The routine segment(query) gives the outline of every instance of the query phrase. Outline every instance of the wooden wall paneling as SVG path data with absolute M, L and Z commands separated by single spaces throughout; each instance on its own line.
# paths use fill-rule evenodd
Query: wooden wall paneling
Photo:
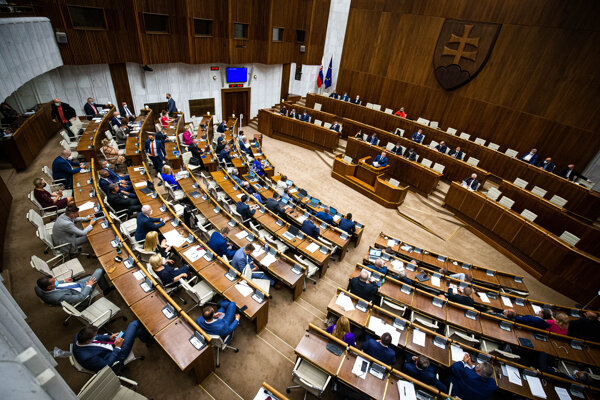
M 305 32 L 309 41 L 307 44 L 306 51 L 305 64 L 312 65 L 320 65 L 323 58 L 324 70 L 324 77 L 328 65 L 331 54 L 323 54 L 326 36 L 330 4 L 330 0 L 313 0 L 313 5 L 310 22 L 310 29 Z
M 229 39 L 229 2 L 218 0 L 208 0 L 204 1 L 188 0 L 188 7 L 189 11 L 188 24 L 190 25 L 191 39 L 190 48 L 191 62 L 196 64 L 211 63 L 229 63 L 229 47 L 228 43 Z M 212 36 L 194 36 L 194 18 L 205 19 L 212 20 Z
M 115 92 L 116 97 L 115 104 L 117 108 L 121 107 L 122 101 L 126 101 L 131 110 L 135 112 L 132 107 L 133 107 L 133 103 L 130 86 L 127 73 L 126 64 L 124 63 L 117 64 L 109 64 L 109 68 L 113 85 Z

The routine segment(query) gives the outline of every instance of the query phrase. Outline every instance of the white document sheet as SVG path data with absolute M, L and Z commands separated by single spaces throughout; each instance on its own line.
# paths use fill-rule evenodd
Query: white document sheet
M 529 386 L 531 392 L 533 396 L 544 399 L 548 398 L 544 390 L 541 382 L 539 378 L 537 377 L 530 376 L 526 376 L 525 379 L 526 379 Z
M 139 182 L 134 184 L 134 187 L 138 188 L 142 188 L 147 186 L 147 182 L 145 181 L 141 181 Z
M 351 298 L 343 293 L 341 291 L 336 300 L 336 304 L 343 308 L 346 312 L 355 310 L 355 308 Z
M 248 232 L 244 230 L 239 232 L 235 235 L 238 239 L 242 239 L 245 238 L 248 234 Z
M 505 306 L 508 307 L 513 307 L 513 305 L 510 298 L 505 296 L 501 296 L 502 301 Z
M 402 400 L 416 400 L 416 394 L 414 386 L 415 385 L 411 382 L 402 380 L 398 380 L 397 382 L 397 386 L 399 394 L 399 399 Z
M 506 373 L 508 378 L 510 382 L 517 385 L 522 386 L 522 381 L 519 369 L 507 364 L 506 367 Z
M 413 343 L 419 346 L 423 347 L 425 346 L 425 342 L 426 336 L 425 332 L 421 331 L 417 329 L 413 329 L 413 337 L 412 339 Z
M 299 217 L 298 216 L 298 221 L 299 223 L 303 223 L 308 217 L 304 215 L 303 215 Z
M 240 198 L 245 194 L 243 193 L 236 195 L 237 198 Z
M 265 267 L 267 267 L 276 261 L 276 257 L 269 253 L 262 259 L 261 258 L 260 264 L 264 266 Z
M 235 285 L 236 290 L 245 297 L 246 297 L 253 293 L 254 291 L 250 286 L 245 283 L 239 283 Z
M 486 303 L 490 303 L 490 301 L 486 293 L 481 292 L 477 292 L 478 296 L 481 298 L 482 302 Z
M 261 255 L 265 253 L 265 249 L 264 251 L 263 247 L 258 247 L 252 252 L 252 256 L 257 258 L 261 256 Z
M 177 230 L 173 229 L 163 235 L 167 241 L 168 245 L 175 247 L 179 247 L 183 245 L 186 241 L 186 238 L 182 237 Z
M 434 276 L 431 277 L 431 282 L 433 286 L 440 287 L 441 285 L 440 277 Z
M 184 252 L 183 255 L 192 263 L 196 261 L 202 257 L 206 254 L 206 250 L 202 249 L 199 247 L 194 247 Z
M 536 314 L 537 316 L 542 309 L 543 308 L 535 304 L 531 303 L 532 308 L 535 314 Z
M 95 204 L 94 202 L 89 201 L 79 206 L 79 211 L 84 211 L 93 208 Z
M 388 239 L 387 242 L 387 246 L 389 247 L 393 247 L 397 244 L 396 243 L 394 239 Z
M 451 352 L 451 358 L 453 362 L 455 362 L 462 361 L 464 357 L 465 353 L 460 346 L 452 345 L 450 346 Z
M 366 379 L 365 378 L 368 372 L 370 366 L 370 362 L 363 358 L 359 356 L 357 356 L 355 363 L 352 369 L 352 373 L 362 379 Z M 368 364 L 367 365 L 364 372 L 360 369 L 364 361 Z
M 555 390 L 560 400 L 572 400 L 571 396 L 569 394 L 568 390 L 564 388 L 555 387 Z
M 306 250 L 311 253 L 313 253 L 318 250 L 319 250 L 320 247 L 319 244 L 313 242 L 313 243 L 307 246 Z
M 145 274 L 140 270 L 139 270 L 135 272 L 134 271 L 133 275 L 138 281 L 143 280 L 145 278 Z
M 337 215 L 333 216 L 334 223 L 335 222 L 337 222 L 342 219 L 341 218 L 340 216 L 336 214 Z
M 404 263 L 401 261 L 396 259 L 391 262 L 392 268 L 396 271 L 403 271 L 404 269 Z

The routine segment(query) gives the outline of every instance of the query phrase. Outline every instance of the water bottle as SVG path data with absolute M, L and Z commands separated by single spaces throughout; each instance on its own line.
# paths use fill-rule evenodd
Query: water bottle
M 120 255 L 122 251 L 121 252 L 121 247 L 120 242 L 118 246 L 117 244 L 116 251 L 118 255 Z

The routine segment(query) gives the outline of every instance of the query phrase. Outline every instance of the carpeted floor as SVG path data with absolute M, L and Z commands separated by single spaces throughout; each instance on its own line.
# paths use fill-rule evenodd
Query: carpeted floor
M 525 275 L 525 280 L 533 298 L 570 305 L 573 301 L 536 281 L 507 258 L 468 231 L 445 210 L 439 207 L 439 196 L 443 199 L 444 193 L 435 193 L 429 200 L 410 192 L 400 210 L 436 233 L 432 234 L 403 218 L 394 210 L 386 209 L 330 177 L 332 160 L 325 154 L 264 137 L 264 151 L 279 172 L 284 173 L 312 195 L 344 212 L 352 212 L 356 220 L 367 225 L 359 248 L 351 248 L 344 261 L 331 264 L 326 276 L 315 285 L 309 283 L 307 289 L 294 303 L 288 290 L 276 291 L 270 304 L 268 326 L 257 336 L 252 323 L 243 319 L 232 344 L 240 348 L 239 354 L 228 351 L 222 353 L 220 368 L 200 385 L 196 384 L 192 375 L 180 371 L 161 348 L 155 344 L 149 348 L 137 342 L 134 348 L 135 355 L 145 355 L 145 361 L 136 361 L 128 367 L 125 375 L 139 383 L 139 392 L 155 399 L 252 399 L 263 381 L 267 381 L 282 392 L 290 383 L 291 371 L 295 361 L 294 349 L 309 323 L 323 326 L 327 306 L 337 287 L 346 287 L 349 273 L 381 231 L 433 251 L 473 263 Z M 34 294 L 33 287 L 39 274 L 29 266 L 29 257 L 34 254 L 46 259 L 51 256 L 43 254 L 43 245 L 35 236 L 35 229 L 25 218 L 28 209 L 32 207 L 26 196 L 32 188 L 32 180 L 39 176 L 43 165 L 50 165 L 60 150 L 58 134 L 48 144 L 28 170 L 17 174 L 14 170 L 0 170 L 0 174 L 11 191 L 13 200 L 6 236 L 3 265 L 10 273 L 13 296 L 27 315 L 27 321 L 50 352 L 55 346 L 66 350 L 81 325 L 77 320 L 71 320 L 68 326 L 63 326 L 64 313 L 61 309 L 42 304 Z M 57 369 L 76 393 L 90 376 L 75 371 L 66 359 L 58 359 Z M 108 299 L 120 306 L 123 314 L 131 320 L 133 316 L 118 294 L 114 291 L 107 295 Z M 98 266 L 96 259 L 79 258 L 90 273 Z M 122 329 L 127 322 L 118 320 L 110 325 L 113 332 Z M 299 390 L 289 395 L 293 399 L 303 398 Z M 442 183 L 439 188 L 444 192 L 448 184 Z M 245 127 L 247 133 L 254 133 L 253 128 Z M 191 313 L 196 317 L 198 309 Z

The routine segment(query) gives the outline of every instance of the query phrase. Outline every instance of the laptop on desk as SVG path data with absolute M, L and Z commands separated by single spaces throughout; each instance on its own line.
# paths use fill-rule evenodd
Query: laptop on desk
M 283 235 L 285 237 L 289 240 L 293 240 L 298 234 L 300 231 L 296 226 L 290 225 L 288 229 Z

